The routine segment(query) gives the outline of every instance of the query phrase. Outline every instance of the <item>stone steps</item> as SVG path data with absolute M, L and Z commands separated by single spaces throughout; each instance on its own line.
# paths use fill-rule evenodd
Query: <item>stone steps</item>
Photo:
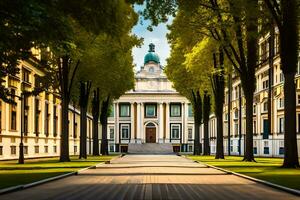
M 128 146 L 128 153 L 131 154 L 173 154 L 173 148 L 172 144 L 168 144 L 166 143 L 162 144 L 154 143 L 148 143 L 140 144 L 130 143 Z

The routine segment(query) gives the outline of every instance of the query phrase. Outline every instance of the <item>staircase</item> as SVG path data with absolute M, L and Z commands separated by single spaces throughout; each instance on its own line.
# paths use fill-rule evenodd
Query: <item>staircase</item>
M 173 149 L 172 144 L 168 144 L 166 143 L 162 144 L 154 143 L 147 143 L 141 144 L 129 143 L 128 148 L 128 153 L 131 154 L 173 154 Z

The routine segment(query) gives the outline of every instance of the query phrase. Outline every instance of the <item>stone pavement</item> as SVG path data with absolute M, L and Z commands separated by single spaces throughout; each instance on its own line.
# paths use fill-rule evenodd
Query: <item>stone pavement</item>
M 77 175 L 62 179 L 38 186 L 0 196 L 0 200 L 16 200 L 20 199 L 47 200 L 45 199 L 53 200 L 57 199 L 64 200 L 83 199 L 103 200 L 114 199 L 182 199 L 186 200 L 191 199 L 216 200 L 221 199 L 254 200 L 258 199 L 265 200 L 283 200 L 300 199 L 299 197 L 269 187 L 261 184 L 213 169 L 187 159 L 174 155 L 126 155 L 126 156 L 113 160 L 111 164 L 100 165 L 95 169 L 86 170 Z

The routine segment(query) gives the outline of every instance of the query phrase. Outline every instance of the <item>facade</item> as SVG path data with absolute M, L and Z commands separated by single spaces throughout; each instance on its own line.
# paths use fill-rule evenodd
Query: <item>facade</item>
M 259 40 L 259 48 L 260 64 L 255 74 L 256 76 L 256 89 L 254 94 L 253 111 L 253 119 L 254 141 L 253 148 L 255 156 L 278 157 L 282 157 L 284 154 L 284 94 L 283 87 L 284 77 L 280 67 L 279 44 L 279 36 L 278 30 L 276 30 L 274 40 L 274 57 L 272 58 L 273 66 L 270 67 L 269 44 L 270 34 L 268 34 Z M 245 117 L 245 101 L 241 87 L 241 83 L 239 77 L 235 74 L 233 74 L 231 88 L 231 100 L 228 102 L 228 95 L 229 93 L 228 86 L 225 90 L 224 117 L 224 152 L 228 155 L 228 119 L 230 114 L 230 155 L 236 155 L 243 154 L 244 150 L 244 141 L 246 122 Z M 295 80 L 296 82 L 297 121 L 298 153 L 300 157 L 300 59 L 298 59 L 298 66 Z M 216 120 L 212 114 L 210 121 L 209 128 L 210 136 L 211 152 L 215 154 L 216 148 Z M 231 103 L 231 108 L 228 112 L 228 104 Z M 268 117 L 268 112 L 271 112 L 271 118 Z M 239 116 L 242 116 L 241 121 Z M 270 107 L 267 105 L 270 103 Z
M 60 151 L 61 109 L 59 98 L 55 94 L 43 92 L 36 96 L 31 96 L 25 99 L 24 114 L 24 150 L 25 158 L 36 157 L 58 156 Z M 16 76 L 6 77 L 6 86 L 16 95 L 15 100 L 17 104 L 16 105 L 8 104 L 0 100 L 0 160 L 7 159 L 16 159 L 19 155 L 19 148 L 21 132 L 21 101 L 19 98 L 22 90 L 32 91 L 36 83 L 36 77 L 45 75 L 37 66 L 36 68 L 40 53 L 36 52 L 36 57 L 32 58 L 27 61 L 21 61 L 19 67 L 21 72 Z M 79 140 L 80 120 L 79 111 L 72 106 L 70 106 L 69 117 L 70 155 L 74 155 L 79 153 Z M 91 116 L 88 116 L 87 122 L 88 128 L 88 152 L 90 151 L 92 123 Z
M 113 103 L 112 114 L 108 120 L 108 128 L 109 150 L 112 152 L 117 151 L 126 152 L 128 148 L 128 143 L 172 143 L 174 152 L 185 151 L 193 151 L 193 119 L 192 108 L 188 100 L 182 96 L 172 87 L 172 83 L 168 80 L 159 61 L 159 57 L 155 52 L 155 48 L 154 44 L 149 44 L 149 52 L 145 55 L 144 64 L 135 76 L 135 88 L 127 92 Z
M 143 67 L 135 74 L 135 88 L 127 92 L 117 100 L 113 102 L 111 114 L 108 119 L 107 137 L 109 141 L 109 152 L 127 152 L 129 143 L 171 143 L 175 152 L 193 152 L 194 134 L 194 123 L 192 107 L 189 101 L 174 89 L 164 73 L 158 56 L 155 52 L 155 45 L 149 44 L 149 52 L 145 55 Z M 256 90 L 254 96 L 253 122 L 254 134 L 254 152 L 256 156 L 281 157 L 284 153 L 284 118 L 283 85 L 284 78 L 280 68 L 280 63 L 278 43 L 278 37 L 276 33 L 273 63 L 273 67 L 269 68 L 268 35 L 261 39 L 259 43 L 260 65 L 256 72 Z M 43 92 L 36 96 L 30 96 L 25 101 L 24 114 L 24 148 L 25 158 L 58 156 L 60 149 L 61 109 L 59 97 L 51 93 Z M 4 84 L 14 92 L 17 104 L 13 105 L 0 101 L 0 160 L 18 158 L 21 129 L 21 102 L 18 98 L 23 90 L 33 90 L 37 76 L 44 76 L 43 72 L 35 64 L 40 58 L 40 53 L 36 52 L 36 57 L 20 62 L 20 75 L 7 77 Z M 231 155 L 243 155 L 244 151 L 245 121 L 245 101 L 238 76 L 233 73 L 231 89 L 225 88 L 224 119 L 224 150 L 227 155 L 229 146 Z M 79 151 L 80 117 L 79 110 L 69 105 L 69 149 L 70 155 L 77 155 Z M 209 124 L 210 146 L 212 155 L 216 150 L 216 136 L 217 130 L 215 116 L 211 114 Z M 297 99 L 297 132 L 300 133 L 300 61 L 299 63 L 296 77 Z M 92 154 L 92 117 L 88 114 L 87 123 L 88 128 L 87 137 L 87 152 Z M 203 124 L 200 129 L 201 144 L 203 142 Z M 300 134 L 298 134 L 298 150 L 300 156 Z M 230 123 L 230 136 L 228 140 L 228 129 Z M 268 118 L 268 112 L 271 112 L 271 119 Z M 231 110 L 227 110 L 230 103 Z M 230 92 L 231 99 L 227 98 Z

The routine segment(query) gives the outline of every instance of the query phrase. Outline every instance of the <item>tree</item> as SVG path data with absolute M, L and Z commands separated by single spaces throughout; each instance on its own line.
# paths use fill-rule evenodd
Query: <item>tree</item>
M 217 120 L 217 143 L 216 154 L 215 158 L 218 159 L 224 159 L 223 135 L 223 112 L 224 94 L 225 86 L 224 63 L 224 59 L 222 50 L 220 50 L 219 55 L 219 63 L 218 61 L 215 53 L 213 54 L 214 66 L 215 71 L 212 77 L 212 86 L 214 95 L 215 105 L 215 112 Z
M 284 75 L 284 107 L 285 119 L 284 121 L 285 125 L 284 144 L 285 148 L 284 159 L 283 167 L 290 168 L 295 168 L 299 167 L 298 152 L 297 147 L 296 124 L 296 98 L 295 75 L 297 67 L 299 52 L 299 4 L 297 0 L 282 0 L 278 1 L 270 0 L 264 0 L 277 26 L 279 31 L 280 43 L 280 48 L 281 68 Z

